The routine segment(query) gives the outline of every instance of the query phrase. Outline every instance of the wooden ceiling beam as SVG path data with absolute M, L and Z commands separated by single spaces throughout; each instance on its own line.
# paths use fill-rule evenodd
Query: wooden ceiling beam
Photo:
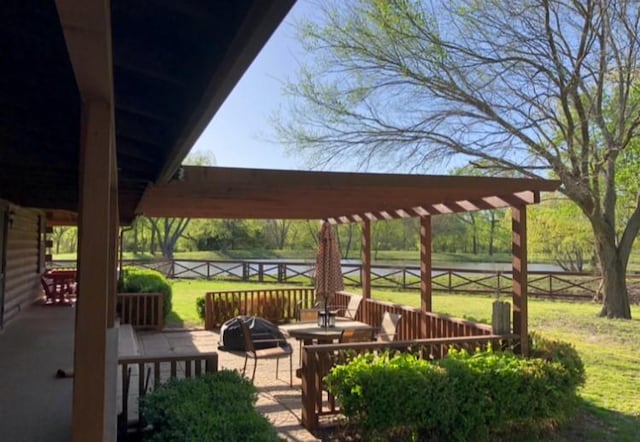
M 117 113 L 125 112 L 136 117 L 140 116 L 142 117 L 151 119 L 163 124 L 174 124 L 176 116 L 174 115 L 169 115 L 166 111 L 162 112 L 165 108 L 152 107 L 140 104 L 139 100 L 134 100 L 124 95 L 119 95 L 116 104 Z

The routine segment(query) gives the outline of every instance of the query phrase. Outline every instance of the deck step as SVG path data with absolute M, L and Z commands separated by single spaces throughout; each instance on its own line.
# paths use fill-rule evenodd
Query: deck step
M 136 333 L 131 324 L 120 324 L 118 332 L 118 356 L 121 357 L 135 356 L 140 355 L 140 350 Z

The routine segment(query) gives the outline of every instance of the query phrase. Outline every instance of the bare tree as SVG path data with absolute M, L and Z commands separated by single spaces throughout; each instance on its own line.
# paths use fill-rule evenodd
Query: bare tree
M 267 220 L 265 224 L 265 231 L 272 240 L 274 244 L 277 249 L 284 249 L 287 243 L 287 240 L 289 236 L 289 232 L 292 225 L 292 220 Z
M 623 210 L 620 194 L 622 159 L 633 148 L 640 121 L 639 99 L 634 97 L 638 58 L 639 3 L 621 0 L 561 0 L 462 1 L 356 0 L 318 3 L 318 21 L 301 23 L 302 36 L 313 60 L 286 89 L 293 97 L 290 111 L 275 120 L 280 138 L 298 151 L 307 153 L 319 165 L 355 158 L 363 168 L 378 163 L 421 169 L 459 157 L 481 160 L 496 170 L 509 170 L 526 177 L 558 177 L 562 182 L 561 191 L 579 206 L 591 223 L 603 278 L 603 316 L 631 318 L 625 278 L 631 247 L 640 227 L 640 211 L 637 193 L 626 199 Z
M 173 255 L 177 242 L 180 238 L 189 224 L 190 220 L 189 218 L 148 218 L 152 228 L 153 236 L 156 239 L 164 258 L 173 258 Z

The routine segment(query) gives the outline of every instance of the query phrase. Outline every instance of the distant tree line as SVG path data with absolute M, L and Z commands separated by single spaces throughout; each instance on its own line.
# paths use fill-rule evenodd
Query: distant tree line
M 175 252 L 204 251 L 226 252 L 235 250 L 264 251 L 272 250 L 313 251 L 317 246 L 318 221 L 268 220 L 160 218 L 138 217 L 132 225 L 124 228 L 124 251 L 139 255 L 172 257 Z M 563 197 L 554 196 L 529 209 L 529 255 L 543 256 L 569 271 L 582 271 L 595 267 L 594 246 L 588 223 L 576 207 Z M 507 210 L 495 210 L 436 216 L 432 220 L 432 252 L 438 253 L 482 255 L 490 257 L 496 254 L 511 253 L 511 220 Z M 417 218 L 372 222 L 372 255 L 377 260 L 379 251 L 419 251 L 419 223 Z M 343 258 L 357 259 L 360 255 L 361 231 L 358 224 L 344 224 L 335 228 Z M 77 230 L 70 227 L 55 227 L 52 236 L 54 254 L 74 252 L 77 244 Z

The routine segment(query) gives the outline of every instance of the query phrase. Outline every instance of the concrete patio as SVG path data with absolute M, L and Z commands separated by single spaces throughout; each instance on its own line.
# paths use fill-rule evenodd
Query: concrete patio
M 2 377 L 0 384 L 0 420 L 2 432 L 0 439 L 14 442 L 41 441 L 61 442 L 71 440 L 71 413 L 73 378 L 57 379 L 55 375 L 58 369 L 70 370 L 73 366 L 73 345 L 75 308 L 33 305 L 21 313 L 20 317 L 0 333 L 0 373 Z M 256 408 L 269 418 L 282 438 L 289 441 L 313 441 L 318 440 L 301 426 L 301 380 L 293 376 L 293 388 L 289 386 L 289 363 L 281 358 L 279 377 L 275 378 L 275 361 L 260 360 L 257 367 L 255 383 L 259 393 Z M 138 332 L 139 353 L 144 354 L 172 353 L 177 354 L 198 351 L 217 351 L 218 337 L 216 333 L 199 330 L 175 330 L 162 333 Z M 219 351 L 219 369 L 243 370 L 244 357 L 238 354 Z M 299 360 L 298 345 L 292 342 L 294 350 L 293 363 L 295 372 Z M 248 371 L 254 367 L 249 360 Z
M 66 442 L 71 440 L 72 404 L 73 379 L 59 379 L 54 376 L 59 368 L 69 370 L 73 367 L 73 345 L 75 308 L 71 307 L 34 305 L 21 312 L 17 320 L 9 325 L 0 335 L 0 375 L 3 379 L 0 383 L 0 439 L 5 441 L 20 442 L 44 441 L 53 442 Z

